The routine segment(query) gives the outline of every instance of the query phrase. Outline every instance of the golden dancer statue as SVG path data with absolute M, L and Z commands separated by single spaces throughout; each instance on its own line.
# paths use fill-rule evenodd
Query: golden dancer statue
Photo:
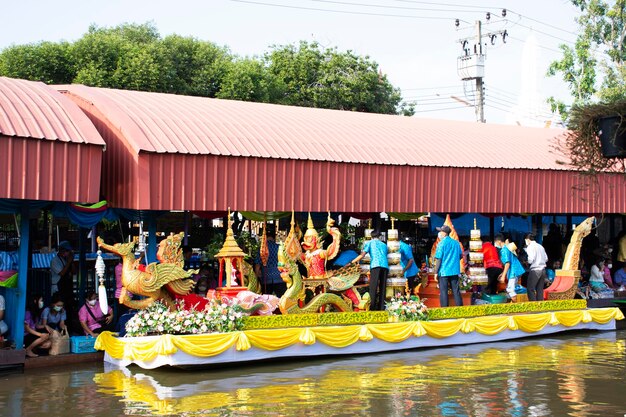
M 97 240 L 99 247 L 122 257 L 123 264 L 122 275 L 122 290 L 119 298 L 119 302 L 133 309 L 145 309 L 157 300 L 162 299 L 171 310 L 174 306 L 174 295 L 186 295 L 194 288 L 194 281 L 189 277 L 199 272 L 195 270 L 184 271 L 183 266 L 184 260 L 180 246 L 185 233 L 181 233 L 176 235 L 172 234 L 160 242 L 157 257 L 161 263 L 151 263 L 144 268 L 140 267 L 139 261 L 135 258 L 134 249 L 138 239 L 136 238 L 131 242 L 123 244 L 119 243 L 112 245 L 107 245 L 99 236 Z M 128 295 L 128 291 L 134 294 L 147 297 L 141 300 L 132 300 Z

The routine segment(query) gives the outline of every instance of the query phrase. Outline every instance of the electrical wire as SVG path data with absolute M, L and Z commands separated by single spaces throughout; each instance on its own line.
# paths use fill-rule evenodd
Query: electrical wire
M 376 13 L 341 10 L 326 9 L 310 7 L 271 3 L 248 0 L 230 0 L 231 2 L 242 3 L 265 6 L 291 9 L 315 11 L 334 13 L 355 15 L 403 18 L 427 20 L 442 20 L 453 21 L 454 19 L 449 17 L 429 16 L 401 15 L 396 14 Z
M 538 44 L 537 47 L 553 52 L 555 52 L 561 54 L 562 52 L 563 51 L 559 50 L 541 45 Z M 509 35 L 508 38 L 509 39 L 522 43 L 525 43 L 525 41 Z
M 435 109 L 421 110 L 415 110 L 415 113 L 423 113 L 430 112 L 443 111 L 461 109 L 466 109 L 469 107 L 467 106 L 454 106 L 456 107 L 451 107 Z
M 352 2 L 333 0 L 309 0 L 307 1 L 322 3 L 335 4 L 342 5 L 357 6 L 379 8 L 402 10 L 415 10 L 420 11 L 443 12 L 472 13 L 476 13 L 474 11 L 470 10 L 441 9 L 420 7 L 393 6 L 387 5 L 370 4 L 364 3 Z
M 575 41 L 570 40 L 557 36 L 553 35 L 549 33 L 523 24 L 518 22 L 513 22 L 507 19 L 509 21 L 514 25 L 512 26 L 519 26 L 549 37 L 556 39 L 571 45 L 575 44 Z
M 562 32 L 574 35 L 579 35 L 575 32 L 563 29 L 553 25 L 521 14 L 512 10 L 508 9 L 507 10 L 508 13 L 512 13 L 519 16 L 520 18 L 524 18 L 543 25 Z
M 437 90 L 444 89 L 457 88 L 460 86 L 456 85 L 452 85 L 448 86 L 428 87 L 408 88 L 401 88 L 402 91 L 410 91 L 429 90 Z
M 458 7 L 478 9 L 491 9 L 494 7 L 492 6 L 471 5 L 461 4 L 454 4 L 437 2 L 433 2 L 413 0 L 393 0 L 393 1 L 405 3 L 418 4 L 432 5 L 448 7 Z

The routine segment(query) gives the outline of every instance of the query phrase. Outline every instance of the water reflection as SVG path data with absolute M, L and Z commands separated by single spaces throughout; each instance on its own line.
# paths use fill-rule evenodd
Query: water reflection
M 75 371 L 59 370 L 11 377 L 0 388 L 0 401 L 18 407 L 21 413 L 11 415 L 56 415 L 63 406 L 63 415 L 107 415 L 308 416 L 533 416 L 570 415 L 574 416 L 623 415 L 626 411 L 622 391 L 626 372 L 625 347 L 626 332 L 609 332 L 453 348 L 356 357 L 350 359 L 309 361 L 299 364 L 287 363 L 241 368 L 185 372 L 178 370 L 104 369 L 100 366 Z

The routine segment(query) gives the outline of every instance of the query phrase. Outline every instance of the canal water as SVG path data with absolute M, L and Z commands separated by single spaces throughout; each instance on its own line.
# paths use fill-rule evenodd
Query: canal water
M 127 369 L 110 368 L 105 364 L 28 371 L 22 374 L 0 376 L 0 416 L 141 416 L 165 415 L 170 416 L 581 416 L 626 416 L 626 331 L 597 333 L 578 333 L 547 338 L 531 338 L 516 342 L 498 343 L 355 357 L 271 363 L 227 369 L 185 371 L 173 369 L 147 371 L 134 367 Z

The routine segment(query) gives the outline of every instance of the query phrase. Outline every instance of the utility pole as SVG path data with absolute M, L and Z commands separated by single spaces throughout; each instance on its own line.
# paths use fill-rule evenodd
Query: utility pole
M 484 70 L 484 58 L 483 59 L 483 71 L 481 75 L 476 77 L 476 92 L 477 98 L 476 111 L 476 115 L 477 121 L 481 123 L 485 123 L 484 110 L 483 82 Z M 482 23 L 479 19 L 476 23 L 476 45 L 478 45 L 478 56 L 483 57 L 482 36 Z
M 483 46 L 483 38 L 489 38 L 491 44 L 495 45 L 497 39 L 500 35 L 503 43 L 506 43 L 506 38 L 508 34 L 506 30 L 487 33 L 483 34 L 482 29 L 482 22 L 478 19 L 475 23 L 475 34 L 473 47 L 470 47 L 470 42 L 472 38 L 459 39 L 463 50 L 463 55 L 459 56 L 457 60 L 457 72 L 463 81 L 468 81 L 475 80 L 476 99 L 474 104 L 477 122 L 486 123 L 484 112 L 484 78 L 485 74 L 484 70 L 486 55 L 486 44 Z M 490 20 L 492 14 L 486 13 L 486 21 Z M 506 17 L 506 10 L 502 9 L 502 16 Z M 458 28 L 460 22 L 457 18 L 455 24 Z

